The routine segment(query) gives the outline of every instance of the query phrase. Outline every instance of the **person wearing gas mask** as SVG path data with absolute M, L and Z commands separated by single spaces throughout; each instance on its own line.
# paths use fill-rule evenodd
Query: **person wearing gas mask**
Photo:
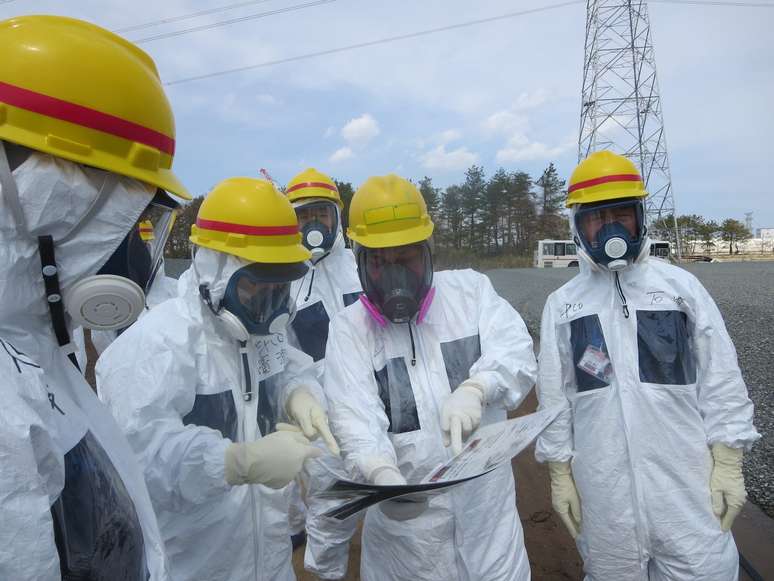
M 301 349 L 314 359 L 318 379 L 322 382 L 329 322 L 340 311 L 357 300 L 361 290 L 353 253 L 345 245 L 341 222 L 342 201 L 335 183 L 330 177 L 310 167 L 291 179 L 286 188 L 286 193 L 296 212 L 304 246 L 312 252 L 311 267 L 304 277 L 293 282 L 291 293 L 295 300 L 297 312 L 292 324 L 292 329 Z M 335 500 L 321 498 L 318 494 L 327 488 L 344 469 L 341 459 L 331 455 L 325 455 L 308 463 L 301 476 L 306 492 L 307 511 L 306 522 L 307 539 L 304 562 L 305 569 L 312 572 L 322 579 L 341 579 L 347 575 L 350 542 L 357 529 L 358 518 L 340 522 L 321 516 L 336 504 Z
M 480 425 L 506 420 L 506 410 L 516 408 L 532 388 L 537 370 L 531 339 L 519 314 L 495 292 L 488 278 L 472 270 L 433 272 L 431 238 L 434 226 L 421 195 L 412 183 L 395 175 L 369 178 L 356 192 L 350 206 L 348 236 L 353 241 L 359 276 L 364 292 L 357 303 L 339 313 L 332 321 L 326 350 L 325 387 L 333 430 L 342 447 L 346 466 L 353 476 L 382 486 L 420 481 L 428 472 L 461 451 L 464 439 Z M 477 480 L 429 498 L 415 496 L 385 501 L 367 511 L 363 529 L 361 569 L 362 580 L 529 580 L 530 570 L 516 506 L 514 477 L 508 464 Z
M 538 390 L 541 407 L 564 406 L 566 411 L 537 439 L 536 458 L 549 464 L 553 506 L 576 541 L 583 560 L 587 580 L 736 580 L 738 572 L 737 551 L 729 528 L 747 498 L 741 469 L 743 452 L 759 437 L 752 423 L 753 409 L 737 363 L 736 352 L 714 301 L 693 274 L 650 256 L 644 209 L 645 190 L 640 174 L 629 159 L 608 151 L 594 153 L 578 165 L 570 179 L 567 203 L 572 212 L 572 228 L 582 262 L 579 274 L 548 297 L 542 319 Z
M 166 276 L 163 256 L 155 266 L 152 275 L 152 285 L 145 298 L 145 307 L 141 312 L 138 318 L 142 316 L 152 308 L 164 301 L 177 295 L 177 280 Z M 171 230 L 174 222 L 162 220 L 152 214 L 147 214 L 139 224 L 139 236 L 142 242 L 149 248 L 156 246 L 159 236 L 168 237 L 166 230 Z M 90 334 L 92 344 L 99 356 L 124 329 L 116 330 L 92 330 Z M 79 343 L 79 348 L 85 350 L 83 343 Z
M 24 16 L 0 22 L 0 119 L 0 347 L 0 524 L 0 579 L 47 581 L 73 579 L 140 581 L 169 579 L 164 547 L 142 472 L 124 435 L 78 370 L 71 335 L 75 328 L 112 329 L 129 325 L 142 308 L 166 239 L 160 236 L 151 246 L 140 243 L 138 224 L 148 214 L 167 224 L 179 205 L 168 193 L 183 199 L 191 198 L 171 170 L 175 144 L 174 118 L 152 59 L 136 46 L 100 27 L 79 20 L 53 16 Z
M 196 249 L 184 294 L 158 305 L 116 339 L 101 356 L 97 365 L 98 390 L 127 436 L 142 465 L 168 554 L 172 576 L 175 580 L 242 581 L 294 579 L 284 487 L 299 473 L 305 461 L 323 453 L 309 443 L 320 434 L 334 454 L 339 450 L 331 435 L 311 357 L 289 346 L 284 333 L 294 309 L 290 294 L 291 282 L 305 275 L 309 252 L 303 247 L 292 205 L 269 181 L 247 178 L 230 178 L 217 185 L 202 202 L 190 238 Z
M 158 240 L 166 240 L 174 222 L 174 215 L 169 219 L 164 215 L 156 215 L 156 211 L 151 208 L 151 213 L 144 215 L 137 225 L 139 241 L 134 237 L 131 247 L 126 247 L 122 250 L 126 260 L 134 262 L 145 261 L 145 257 L 149 252 L 152 256 L 155 248 L 163 253 L 163 247 L 159 247 Z M 148 290 L 145 294 L 144 301 L 144 307 L 138 314 L 138 319 L 155 306 L 168 299 L 177 295 L 178 281 L 170 277 L 166 276 L 163 256 L 159 256 L 158 261 L 154 265 L 147 284 Z M 113 329 L 105 329 L 91 328 L 89 334 L 91 343 L 98 356 L 106 349 L 115 338 L 123 332 L 124 328 Z M 76 355 L 80 369 L 85 372 L 88 362 L 86 339 L 83 326 L 73 330 L 71 339 L 76 348 Z

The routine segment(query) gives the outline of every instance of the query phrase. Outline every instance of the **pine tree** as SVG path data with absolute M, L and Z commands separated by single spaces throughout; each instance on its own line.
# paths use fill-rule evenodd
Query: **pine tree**
M 468 248 L 474 251 L 478 250 L 477 244 L 479 237 L 480 225 L 479 217 L 482 213 L 481 208 L 482 208 L 483 196 L 486 185 L 483 167 L 473 165 L 466 171 L 465 180 L 461 187 L 461 204 L 465 219 L 465 224 L 464 226 L 467 237 L 467 244 Z
M 536 183 L 539 189 L 538 200 L 540 207 L 540 237 L 545 238 L 564 238 L 569 235 L 567 221 L 563 214 L 564 202 L 566 198 L 565 185 L 565 180 L 559 179 L 557 170 L 551 162 Z

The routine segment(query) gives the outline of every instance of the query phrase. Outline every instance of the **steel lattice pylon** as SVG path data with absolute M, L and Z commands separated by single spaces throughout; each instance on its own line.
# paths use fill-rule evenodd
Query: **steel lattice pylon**
M 646 203 L 649 224 L 670 215 L 675 218 L 675 207 L 656 71 L 655 58 L 646 2 L 642 0 L 587 0 L 587 14 L 582 99 L 578 154 L 579 161 L 595 151 L 607 149 L 626 155 L 639 167 L 649 194 Z M 672 231 L 670 238 L 677 238 Z

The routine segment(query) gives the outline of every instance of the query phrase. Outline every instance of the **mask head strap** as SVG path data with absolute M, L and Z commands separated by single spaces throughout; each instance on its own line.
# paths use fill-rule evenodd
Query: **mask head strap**
M 53 238 L 49 235 L 38 237 L 38 245 L 41 262 L 41 269 L 44 281 L 46 298 L 54 332 L 59 346 L 64 349 L 73 365 L 80 371 L 77 359 L 74 353 L 75 349 L 71 342 L 69 333 L 67 328 L 65 312 L 55 259 L 54 245 Z

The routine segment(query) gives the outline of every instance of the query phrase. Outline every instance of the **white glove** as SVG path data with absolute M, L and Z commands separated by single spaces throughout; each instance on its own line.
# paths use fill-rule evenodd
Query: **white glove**
M 471 379 L 467 379 L 445 400 L 441 413 L 441 425 L 444 437 L 444 444 L 452 447 L 452 452 L 456 455 L 462 451 L 462 442 L 480 425 L 484 401 L 484 389 L 481 384 Z
M 733 522 L 745 504 L 747 495 L 742 470 L 743 449 L 731 448 L 721 443 L 717 443 L 712 446 L 712 454 L 714 461 L 714 465 L 711 475 L 710 485 L 713 511 L 720 521 L 722 531 L 729 531 Z
M 340 449 L 330 430 L 326 412 L 311 392 L 306 387 L 301 387 L 294 390 L 289 397 L 286 406 L 289 417 L 300 427 L 306 437 L 312 440 L 320 436 L 332 454 L 340 457 Z
M 428 499 L 426 494 L 410 494 L 379 503 L 379 507 L 383 514 L 392 520 L 403 521 L 414 519 L 421 515 L 428 507 Z M 407 482 L 395 466 L 384 466 L 376 469 L 372 473 L 372 481 L 378 485 L 405 485 Z
M 551 482 L 551 496 L 553 509 L 560 517 L 573 539 L 576 539 L 579 534 L 581 526 L 581 505 L 580 500 L 571 470 L 570 461 L 564 462 L 549 462 L 548 465 Z
M 261 484 L 277 489 L 284 487 L 300 472 L 306 459 L 320 456 L 323 452 L 312 445 L 296 426 L 279 423 L 276 431 L 254 442 L 232 444 L 227 447 L 225 455 L 225 478 L 229 485 Z

